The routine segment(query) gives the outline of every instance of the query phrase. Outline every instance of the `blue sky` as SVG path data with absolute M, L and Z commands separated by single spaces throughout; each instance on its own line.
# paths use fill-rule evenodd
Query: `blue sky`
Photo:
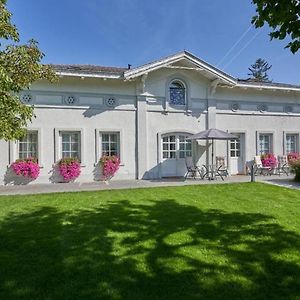
M 141 0 L 49 0 L 45 1 L 33 0 L 8 0 L 8 6 L 13 15 L 13 20 L 19 29 L 22 41 L 33 38 L 39 41 L 41 50 L 46 54 L 44 63 L 87 64 L 95 64 L 109 66 L 122 66 L 126 67 L 128 63 L 137 66 L 186 49 L 202 59 L 239 78 L 247 78 L 248 68 L 259 57 L 266 59 L 273 66 L 269 73 L 270 78 L 278 82 L 300 84 L 300 53 L 293 55 L 288 49 L 284 49 L 285 42 L 275 40 L 270 42 L 268 34 L 268 27 L 258 30 L 250 27 L 250 22 L 255 10 L 250 0 L 153 0 L 149 1 Z M 231 53 L 223 59 L 228 50 L 243 36 L 241 40 Z

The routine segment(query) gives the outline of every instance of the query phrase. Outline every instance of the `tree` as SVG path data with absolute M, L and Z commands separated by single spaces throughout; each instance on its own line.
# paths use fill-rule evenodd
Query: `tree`
M 247 69 L 251 72 L 247 74 L 253 77 L 252 78 L 252 79 L 263 82 L 264 81 L 270 81 L 267 74 L 267 71 L 271 69 L 272 66 L 267 63 L 264 59 L 258 58 L 255 63 L 251 65 L 251 67 Z
M 0 139 L 9 140 L 20 139 L 25 133 L 28 122 L 31 122 L 34 116 L 33 107 L 24 104 L 20 101 L 19 94 L 22 90 L 29 88 L 32 83 L 38 80 L 46 79 L 52 82 L 56 78 L 55 73 L 50 66 L 42 65 L 41 61 L 44 55 L 39 49 L 37 41 L 31 40 L 23 45 L 19 45 L 19 34 L 15 25 L 11 23 L 11 18 L 12 14 L 7 10 L 6 4 L 7 0 L 0 0 Z M 4 40 L 6 45 L 2 45 Z
M 271 41 L 273 38 L 282 40 L 287 37 L 291 40 L 286 46 L 286 48 L 289 48 L 292 53 L 296 53 L 300 47 L 300 0 L 251 0 L 256 6 L 256 11 L 257 15 L 252 18 L 252 22 L 256 28 L 263 27 L 266 21 L 272 29 L 270 33 Z

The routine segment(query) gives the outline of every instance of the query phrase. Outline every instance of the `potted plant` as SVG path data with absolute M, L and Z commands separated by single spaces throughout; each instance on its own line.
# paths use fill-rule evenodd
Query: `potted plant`
M 269 168 L 274 169 L 277 165 L 277 159 L 275 155 L 271 153 L 267 153 L 269 154 L 265 154 L 261 155 L 261 159 L 263 167 L 271 167 Z
M 18 176 L 22 176 L 28 179 L 34 179 L 38 178 L 40 172 L 40 168 L 38 162 L 39 161 L 35 158 L 31 157 L 32 158 L 18 159 L 13 163 L 12 163 L 11 167 L 14 173 Z
M 100 158 L 100 164 L 102 168 L 102 172 L 103 180 L 106 181 L 110 180 L 116 173 L 118 170 L 120 166 L 120 160 L 118 156 L 114 155 L 110 156 L 105 155 Z
M 80 161 L 76 158 L 62 158 L 58 163 L 59 172 L 60 174 L 63 178 L 65 182 L 68 182 L 73 181 L 77 178 L 78 178 L 81 172 L 81 170 Z
M 295 181 L 300 182 L 300 157 L 297 158 L 299 159 L 293 159 L 289 161 L 289 165 L 290 163 L 292 173 L 296 174 L 295 175 Z

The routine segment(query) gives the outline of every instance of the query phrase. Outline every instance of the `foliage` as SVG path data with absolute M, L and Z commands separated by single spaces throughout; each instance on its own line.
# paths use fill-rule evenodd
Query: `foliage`
M 271 69 L 272 65 L 271 67 L 264 59 L 259 58 L 254 62 L 256 63 L 252 64 L 250 68 L 247 69 L 251 72 L 247 74 L 253 77 L 252 78 L 252 79 L 263 82 L 270 81 L 267 74 L 267 71 Z
M 115 175 L 118 170 L 120 166 L 120 161 L 119 157 L 114 155 L 112 156 L 107 156 L 105 155 L 100 158 L 100 163 L 102 167 L 102 171 L 104 179 L 105 180 L 109 180 Z
M 25 177 L 35 179 L 39 176 L 40 170 L 40 168 L 38 162 L 36 158 L 29 158 L 25 159 L 19 159 L 14 162 L 11 166 L 16 175 Z
M 52 81 L 56 79 L 55 74 L 51 67 L 40 63 L 44 55 L 39 49 L 37 41 L 31 40 L 26 44 L 22 45 L 18 44 L 19 40 L 19 35 L 16 26 L 11 23 L 11 18 L 12 14 L 6 9 L 6 0 L 0 0 L 0 138 L 5 140 L 18 139 L 25 135 L 27 123 L 31 121 L 34 116 L 33 107 L 21 103 L 18 94 L 23 90 L 29 88 L 32 83 L 38 80 L 45 79 Z M 5 45 L 1 41 L 5 40 Z
M 62 158 L 58 163 L 59 170 L 61 175 L 67 183 L 68 182 L 74 180 L 80 175 L 81 171 L 80 161 L 76 158 Z
M 294 159 L 290 161 L 291 170 L 294 174 L 295 172 L 295 181 L 296 181 L 300 182 L 300 158 L 296 159 Z
M 252 0 L 252 1 L 256 7 L 256 15 L 252 19 L 252 23 L 258 28 L 264 26 L 265 22 L 270 26 L 272 30 L 270 34 L 271 39 L 277 39 L 282 40 L 287 37 L 291 40 L 286 46 L 286 48 L 289 48 L 292 53 L 296 53 L 300 47 L 300 1 L 298 0 Z
M 7 300 L 63 299 L 68 300 L 124 299 L 163 300 L 185 299 L 196 300 L 261 300 L 298 299 L 300 294 L 300 200 L 299 191 L 260 183 L 235 183 L 223 185 L 202 185 L 160 188 L 136 189 L 12 196 L 0 196 L 0 234 L 1 238 L 0 257 L 0 299 Z
M 262 166 L 263 165 L 265 167 L 275 168 L 276 167 L 278 162 L 277 159 L 275 155 L 271 153 L 269 153 L 267 154 L 261 155 Z
M 289 163 L 295 160 L 296 160 L 300 159 L 300 154 L 296 152 L 294 153 L 290 153 L 287 155 L 288 161 Z

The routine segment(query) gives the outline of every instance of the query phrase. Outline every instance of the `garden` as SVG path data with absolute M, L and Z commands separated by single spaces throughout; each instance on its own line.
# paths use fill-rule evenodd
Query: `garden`
M 300 191 L 259 183 L 212 185 L 141 189 L 17 196 L 0 196 L 0 299 L 174 299 L 300 299 Z

